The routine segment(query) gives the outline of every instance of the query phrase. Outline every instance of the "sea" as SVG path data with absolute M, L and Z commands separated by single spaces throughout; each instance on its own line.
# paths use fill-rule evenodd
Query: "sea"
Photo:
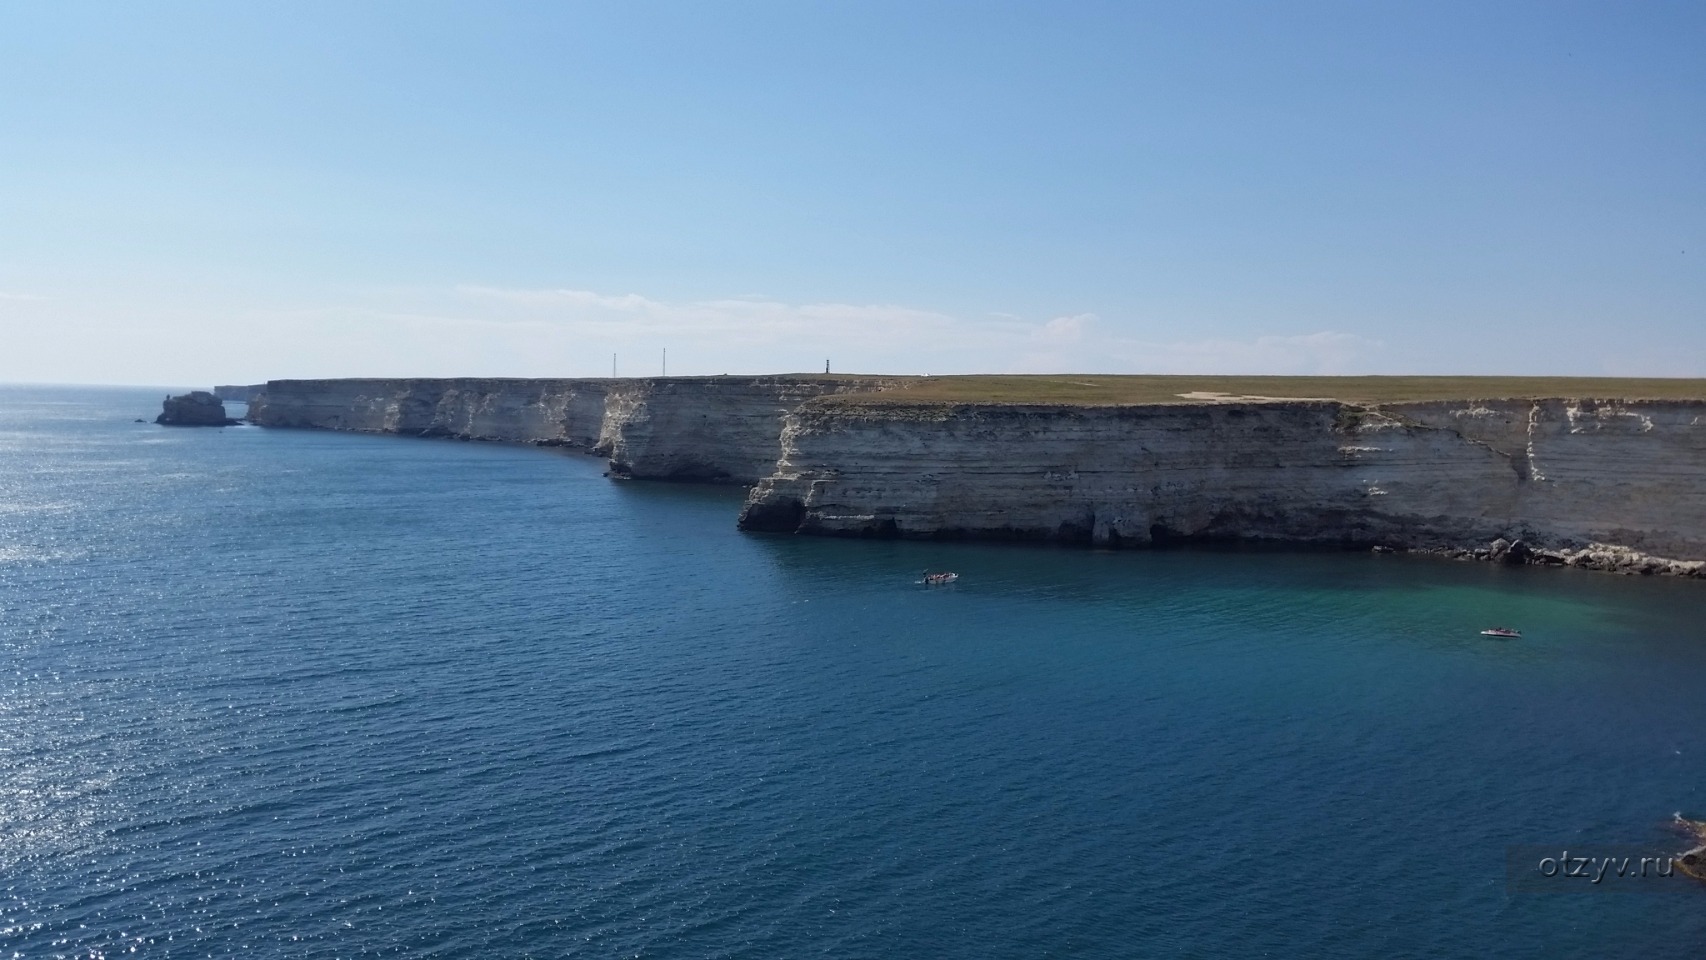
M 739 489 L 612 481 L 597 458 L 534 447 L 248 427 L 171 429 L 151 423 L 165 389 L 0 387 L 0 958 L 231 957 L 634 958 L 1701 957 L 1706 946 L 1706 886 L 1680 877 L 1597 881 L 1568 874 L 1584 850 L 1680 851 L 1673 817 L 1706 815 L 1706 582 L 1354 553 L 1225 548 L 1111 552 L 1030 546 L 818 539 L 737 532 Z M 947 588 L 920 584 L 925 569 L 959 573 Z M 1492 625 L 1519 627 L 1520 641 L 1480 637 Z

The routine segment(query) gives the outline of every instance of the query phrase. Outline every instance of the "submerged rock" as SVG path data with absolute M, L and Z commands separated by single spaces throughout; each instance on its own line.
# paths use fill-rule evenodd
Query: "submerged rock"
M 163 403 L 163 411 L 155 420 L 156 424 L 192 426 L 224 426 L 238 424 L 238 420 L 227 417 L 222 401 L 212 393 L 205 391 L 194 391 L 188 394 L 166 397 Z
M 1681 872 L 1697 880 L 1706 881 L 1706 821 L 1697 821 L 1685 819 L 1679 813 L 1675 815 L 1675 823 L 1681 831 L 1699 844 L 1691 849 L 1675 855 L 1674 865 Z

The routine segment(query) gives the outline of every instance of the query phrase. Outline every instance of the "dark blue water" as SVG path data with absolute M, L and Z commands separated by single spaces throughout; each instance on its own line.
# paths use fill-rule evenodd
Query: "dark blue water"
M 1183 551 L 1114 553 L 752 537 L 733 530 L 738 492 L 606 481 L 596 460 L 525 448 L 251 428 L 173 430 L 130 421 L 154 413 L 160 392 L 0 387 L 0 957 L 1040 957 L 1698 956 L 1706 939 L 1706 889 L 1552 894 L 1506 888 L 1510 844 L 1632 843 L 1673 850 L 1672 811 L 1706 811 L 1706 584 L 1354 555 Z M 911 582 L 925 566 L 961 572 L 956 587 L 927 590 Z M 1524 627 L 1521 642 L 1486 641 L 1475 631 L 1496 622 Z

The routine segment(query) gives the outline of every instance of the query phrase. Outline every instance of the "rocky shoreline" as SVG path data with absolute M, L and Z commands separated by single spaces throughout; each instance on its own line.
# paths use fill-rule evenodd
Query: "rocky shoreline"
M 1575 548 L 1534 548 L 1519 540 L 1512 543 L 1501 538 L 1484 547 L 1471 549 L 1459 548 L 1421 549 L 1407 552 L 1435 555 L 1457 560 L 1489 562 L 1517 565 L 1559 566 L 1626 575 L 1664 575 L 1684 577 L 1706 578 L 1706 560 L 1678 560 L 1652 556 L 1629 548 L 1597 543 Z

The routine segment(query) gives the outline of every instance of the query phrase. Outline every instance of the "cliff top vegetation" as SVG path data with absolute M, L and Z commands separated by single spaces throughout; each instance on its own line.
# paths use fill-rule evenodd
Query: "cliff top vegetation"
M 881 392 L 843 394 L 819 399 L 818 403 L 869 405 L 932 403 L 1016 403 L 1105 405 L 1209 402 L 1242 399 L 1322 399 L 1356 403 L 1386 403 L 1448 400 L 1569 398 L 1706 400 L 1706 380 L 1652 378 L 1438 376 L 1238 376 L 1148 375 L 970 375 L 896 378 Z

